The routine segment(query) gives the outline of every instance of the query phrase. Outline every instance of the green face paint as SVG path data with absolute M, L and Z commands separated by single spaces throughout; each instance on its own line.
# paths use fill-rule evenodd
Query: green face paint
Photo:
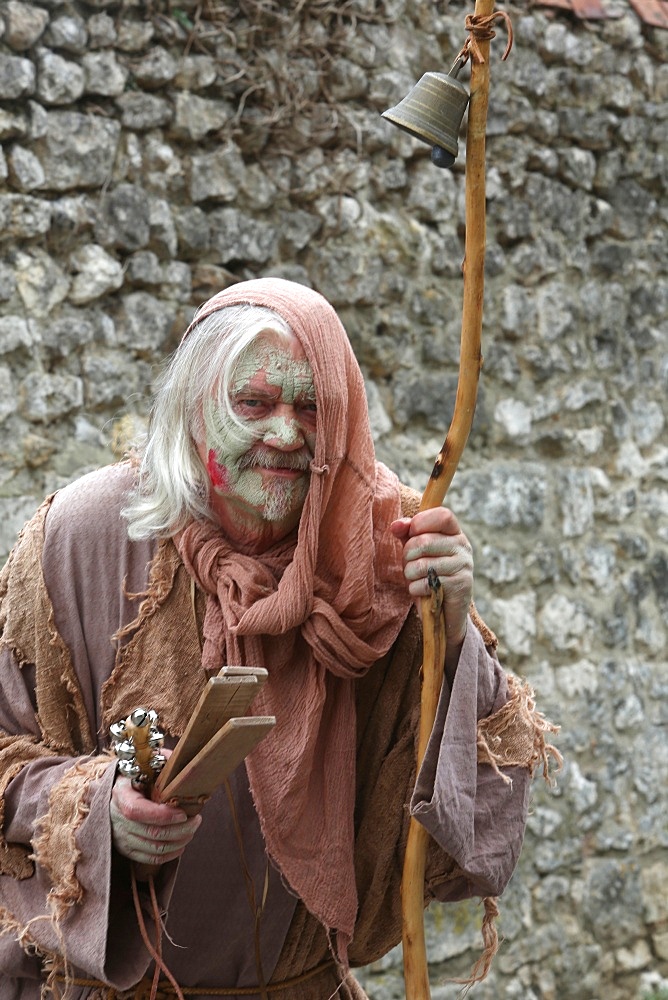
M 258 338 L 241 356 L 235 370 L 230 389 L 234 418 L 211 398 L 204 403 L 205 451 L 206 464 L 214 494 L 223 502 L 229 502 L 231 511 L 240 510 L 248 518 L 292 525 L 297 521 L 308 491 L 311 461 L 315 445 L 315 395 L 311 369 L 296 338 L 287 343 L 268 333 Z

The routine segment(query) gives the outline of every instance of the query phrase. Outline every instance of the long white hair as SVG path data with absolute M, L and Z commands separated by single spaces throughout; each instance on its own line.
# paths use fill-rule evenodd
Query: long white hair
M 272 331 L 287 338 L 291 332 L 286 322 L 271 309 L 250 305 L 234 305 L 216 311 L 194 326 L 172 356 L 158 380 L 136 486 L 122 514 L 128 522 L 128 535 L 132 540 L 173 535 L 192 518 L 210 519 L 208 474 L 197 452 L 196 443 L 203 435 L 203 401 L 211 397 L 238 423 L 238 418 L 232 410 L 229 389 L 238 359 L 247 346 L 263 332 Z

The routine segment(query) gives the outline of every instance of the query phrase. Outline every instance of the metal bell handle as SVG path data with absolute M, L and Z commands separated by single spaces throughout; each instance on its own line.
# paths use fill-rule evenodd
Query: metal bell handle
M 117 758 L 118 772 L 131 779 L 134 787 L 148 794 L 155 779 L 166 763 L 166 758 L 160 751 L 164 743 L 164 734 L 159 730 L 157 713 L 151 709 L 137 708 L 125 719 L 113 724 L 110 728 L 112 739 L 111 746 Z

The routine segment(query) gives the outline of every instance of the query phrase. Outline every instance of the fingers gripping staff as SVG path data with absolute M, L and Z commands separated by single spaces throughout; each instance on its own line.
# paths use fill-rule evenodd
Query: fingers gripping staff
M 419 515 L 442 504 L 467 441 L 474 415 L 479 375 L 482 364 L 481 352 L 485 243 L 485 140 L 489 85 L 489 43 L 494 34 L 490 25 L 502 17 L 510 34 L 505 59 L 512 43 L 512 29 L 508 15 L 494 11 L 494 0 L 476 0 L 474 15 L 465 19 L 469 37 L 456 63 L 461 64 L 471 57 L 471 92 L 468 116 L 466 168 L 466 226 L 460 368 L 453 419 L 422 498 Z M 407 1000 L 428 1000 L 430 993 L 424 927 L 424 885 L 429 834 L 413 817 L 410 824 L 402 881 L 402 907 L 404 971 Z M 446 649 L 446 626 L 442 588 L 437 567 L 429 566 L 427 576 L 431 596 L 422 598 L 423 643 L 423 674 L 417 766 L 421 765 L 435 718 L 443 677 Z M 433 108 L 421 120 L 411 119 L 410 127 L 398 120 L 396 124 L 433 146 L 432 159 L 437 166 L 449 165 L 438 153 L 439 140 L 430 118 Z M 484 978 L 496 946 L 494 930 L 483 923 L 486 950 L 480 978 Z M 410 548 L 406 575 L 424 583 L 423 567 L 411 572 Z M 447 609 L 447 630 L 456 634 L 459 625 L 451 620 L 452 599 Z M 414 548 L 418 564 L 422 557 Z

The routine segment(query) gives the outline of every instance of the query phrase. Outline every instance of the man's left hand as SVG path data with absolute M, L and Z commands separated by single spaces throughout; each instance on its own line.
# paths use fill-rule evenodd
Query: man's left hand
M 416 599 L 430 595 L 428 572 L 430 568 L 436 572 L 443 588 L 447 644 L 459 650 L 466 634 L 467 617 L 473 589 L 473 562 L 471 546 L 453 513 L 448 508 L 436 507 L 418 513 L 412 518 L 404 517 L 392 522 L 391 529 L 394 535 L 404 543 L 403 552 L 404 574 L 408 583 L 409 593 Z

